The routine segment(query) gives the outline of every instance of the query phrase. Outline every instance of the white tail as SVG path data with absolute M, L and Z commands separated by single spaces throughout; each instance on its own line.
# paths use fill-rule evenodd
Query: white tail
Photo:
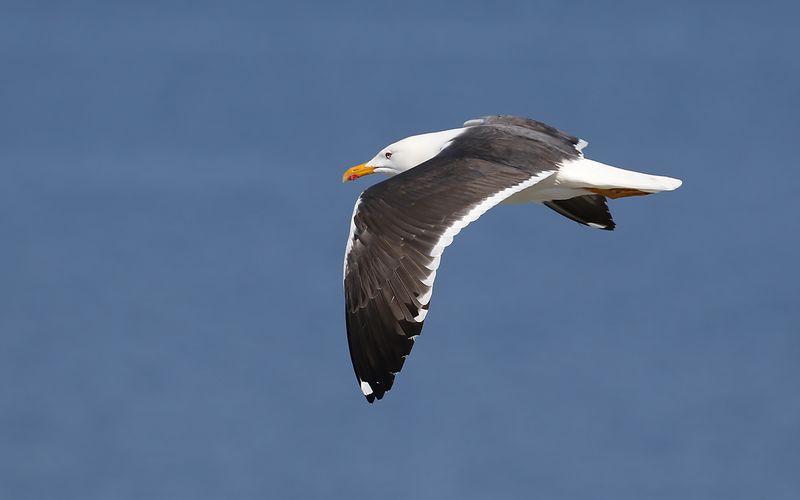
M 659 176 L 622 169 L 584 158 L 566 163 L 560 169 L 556 177 L 556 182 L 562 187 L 585 189 L 599 194 L 603 194 L 613 198 L 641 194 L 647 194 L 665 191 L 671 191 L 681 186 L 682 181 L 671 177 Z

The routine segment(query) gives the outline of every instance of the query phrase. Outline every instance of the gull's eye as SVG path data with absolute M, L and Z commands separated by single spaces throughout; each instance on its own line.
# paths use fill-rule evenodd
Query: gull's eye
M 390 152 L 386 152 L 384 155 L 386 159 L 391 159 L 392 155 L 392 153 Z

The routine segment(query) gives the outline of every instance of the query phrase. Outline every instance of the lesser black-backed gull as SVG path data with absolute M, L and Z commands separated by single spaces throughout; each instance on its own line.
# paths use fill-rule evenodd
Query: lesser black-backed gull
M 385 147 L 369 162 L 351 168 L 342 175 L 345 183 L 375 172 L 393 177 L 369 188 L 361 194 L 355 205 L 344 260 L 344 284 L 348 343 L 354 370 L 362 391 L 370 403 L 381 398 L 391 387 L 422 328 L 428 310 L 434 281 L 443 251 L 463 228 L 497 204 L 540 202 L 572 220 L 594 228 L 611 230 L 615 227 L 605 199 L 642 195 L 673 190 L 681 185 L 681 180 L 624 170 L 585 158 L 581 150 L 588 143 L 538 121 L 513 116 L 490 116 L 466 122 L 461 128 L 409 137 Z

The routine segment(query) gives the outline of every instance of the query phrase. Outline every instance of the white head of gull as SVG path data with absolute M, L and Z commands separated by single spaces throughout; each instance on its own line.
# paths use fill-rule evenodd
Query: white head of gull
M 421 164 L 431 159 L 452 143 L 453 139 L 464 132 L 465 128 L 454 129 L 411 136 L 389 145 L 379 151 L 370 161 L 347 170 L 343 176 L 343 182 L 351 181 L 363 176 L 375 173 L 391 176 L 398 174 Z

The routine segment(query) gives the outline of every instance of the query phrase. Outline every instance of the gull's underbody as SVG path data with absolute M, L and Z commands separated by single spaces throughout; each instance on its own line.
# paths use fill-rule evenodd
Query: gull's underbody
M 408 137 L 384 148 L 370 161 L 347 170 L 342 179 L 346 182 L 375 172 L 394 177 L 369 188 L 362 193 L 355 205 L 344 260 L 344 281 L 348 342 L 355 373 L 363 393 L 371 404 L 389 390 L 422 329 L 442 253 L 460 230 L 497 204 L 539 202 L 575 221 L 594 228 L 612 230 L 615 226 L 607 205 L 607 199 L 643 195 L 673 190 L 681 185 L 681 180 L 620 169 L 585 158 L 581 151 L 587 143 L 547 125 L 530 119 L 510 116 L 490 116 L 466 122 L 462 128 Z

